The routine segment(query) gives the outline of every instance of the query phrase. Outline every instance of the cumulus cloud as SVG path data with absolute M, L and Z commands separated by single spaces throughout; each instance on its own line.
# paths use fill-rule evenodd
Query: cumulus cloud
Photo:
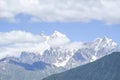
M 87 21 L 96 20 L 105 21 L 107 23 L 119 23 L 120 21 L 120 9 L 119 11 L 120 4 L 120 0 L 0 0 L 0 18 L 12 21 L 17 20 L 15 19 L 17 15 L 22 14 L 26 15 L 31 16 L 30 21 L 36 21 L 40 22 L 41 21 L 50 22 L 61 21 L 59 22 L 74 21 Z
M 43 34 L 43 33 L 40 35 L 36 35 L 28 32 L 22 31 L 12 31 L 10 32 L 1 32 L 0 35 L 0 58 L 2 58 L 6 56 L 12 56 L 19 57 L 21 53 L 21 52 L 25 51 L 28 52 L 32 52 L 37 53 L 42 55 L 43 51 L 50 48 L 50 47 L 54 47 L 66 44 L 70 42 L 70 40 L 63 34 L 59 32 L 55 31 L 52 35 L 48 36 Z

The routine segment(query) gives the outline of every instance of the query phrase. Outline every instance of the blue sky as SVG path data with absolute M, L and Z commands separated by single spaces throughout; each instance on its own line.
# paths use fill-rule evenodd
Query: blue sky
M 119 13 L 120 15 L 120 8 L 119 10 L 120 5 L 120 1 L 118 0 L 73 0 L 61 0 L 63 1 L 56 0 L 58 1 L 54 0 L 50 1 L 51 0 L 16 0 L 0 0 L 0 32 L 6 32 L 14 30 L 21 30 L 33 33 L 34 34 L 38 34 L 42 31 L 44 31 L 47 35 L 51 34 L 56 30 L 65 34 L 73 41 L 79 41 L 88 42 L 94 40 L 94 39 L 99 37 L 104 38 L 102 37 L 106 36 L 109 38 L 111 38 L 116 42 L 120 44 L 119 36 L 120 32 L 120 18 Z
M 60 22 L 50 22 L 52 23 L 48 22 L 48 23 L 43 22 L 33 23 L 25 22 L 17 23 L 13 23 L 1 20 L 0 23 L 0 32 L 8 32 L 14 30 L 21 30 L 33 33 L 34 34 L 39 34 L 43 31 L 47 34 L 49 35 L 53 33 L 56 30 L 67 35 L 72 41 L 79 41 L 88 42 L 94 40 L 94 39 L 99 37 L 102 38 L 105 36 L 107 36 L 109 38 L 114 39 L 112 40 L 120 44 L 119 36 L 120 32 L 118 31 L 120 31 L 120 27 L 119 27 L 120 25 L 112 24 L 113 25 L 108 25 L 102 22 L 98 21 L 92 21 L 87 23 L 85 22 L 68 22 L 64 23 Z

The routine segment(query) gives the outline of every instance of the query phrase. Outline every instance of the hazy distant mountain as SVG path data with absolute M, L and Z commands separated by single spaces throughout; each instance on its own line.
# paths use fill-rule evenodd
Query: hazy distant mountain
M 40 80 L 45 77 L 51 74 L 56 73 L 61 70 L 60 68 L 56 68 L 56 67 L 50 64 L 45 63 L 41 61 L 38 61 L 31 64 L 27 63 L 24 63 L 19 60 L 19 59 L 12 57 L 6 57 L 8 58 L 4 58 L 0 60 L 0 80 Z
M 120 80 L 120 52 L 115 52 L 102 58 L 98 60 L 88 64 L 72 69 L 65 72 L 53 75 L 42 80 Z

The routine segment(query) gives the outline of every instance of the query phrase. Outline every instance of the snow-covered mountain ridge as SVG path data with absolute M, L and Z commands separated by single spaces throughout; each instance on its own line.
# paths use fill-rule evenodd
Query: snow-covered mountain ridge
M 39 75 L 39 79 L 41 79 L 50 75 L 53 74 L 65 71 L 75 67 L 89 63 L 101 58 L 102 57 L 116 51 L 120 51 L 118 44 L 113 41 L 113 40 L 106 37 L 102 38 L 98 38 L 93 41 L 89 42 L 72 42 L 66 35 L 56 31 L 51 35 L 49 36 L 44 33 L 42 33 L 39 35 L 33 35 L 33 34 L 20 31 L 19 32 L 13 31 L 13 32 L 2 34 L 4 33 L 0 33 L 1 37 L 2 37 L 0 40 L 4 42 L 1 42 L 0 45 L 0 53 L 1 51 L 0 58 L 0 74 L 12 76 L 11 80 L 16 76 L 16 71 L 22 70 L 20 71 L 24 72 L 24 74 L 20 73 L 20 75 L 22 76 L 18 78 L 22 79 L 21 77 L 28 78 L 29 76 L 34 75 L 34 77 L 31 77 L 30 80 L 36 79 Z M 27 72 L 28 74 L 29 75 L 25 76 Z M 13 71 L 10 70 L 15 70 Z M 19 34 L 19 38 L 18 36 Z
M 80 46 L 79 48 L 75 48 L 71 49 L 71 47 L 67 45 L 68 46 L 51 47 L 51 48 L 44 51 L 42 55 L 40 55 L 34 53 L 32 54 L 39 55 L 37 56 L 33 58 L 38 58 L 36 59 L 53 65 L 56 65 L 54 66 L 58 67 L 73 68 L 74 67 L 88 63 L 96 60 L 97 59 L 98 59 L 115 51 L 119 51 L 117 50 L 119 49 L 117 44 L 116 43 L 111 40 L 113 39 L 109 39 L 105 37 L 106 38 L 101 39 L 97 39 L 94 41 L 90 43 L 85 43 L 79 44 Z M 25 61 L 29 61 L 31 60 L 27 60 L 26 59 L 37 60 L 32 58 L 29 55 L 29 53 L 25 52 L 26 54 L 26 58 L 24 55 L 23 58 L 24 59 L 26 60 Z M 70 43 L 69 45 L 71 45 Z
M 17 56 L 20 61 L 22 62 L 31 64 L 38 61 L 42 61 L 49 64 L 53 65 L 57 67 L 63 67 L 67 69 L 71 68 L 88 63 L 96 60 L 102 57 L 115 51 L 118 51 L 119 49 L 118 45 L 113 40 L 106 37 L 102 38 L 98 38 L 91 42 L 86 43 L 80 42 L 71 42 L 69 38 L 64 34 L 61 33 L 57 31 L 56 31 L 51 35 L 50 36 L 44 35 L 46 34 L 42 32 L 39 36 L 33 37 L 37 39 L 31 39 L 31 42 L 30 40 L 26 43 L 23 44 L 22 41 L 19 41 L 15 44 L 14 44 L 10 45 L 11 46 L 13 47 L 11 50 L 13 50 L 14 54 L 17 54 L 19 51 L 19 56 Z M 27 34 L 28 38 L 33 36 L 32 34 L 28 33 Z M 15 45 L 18 47 L 17 49 L 21 49 L 22 50 L 19 50 L 12 49 L 14 48 Z M 11 55 L 7 54 L 7 58 L 9 56 L 13 57 L 15 55 Z M 24 32 L 19 32 L 20 35 L 24 34 Z M 29 46 L 29 44 L 34 44 L 34 46 Z M 8 47 L 6 47 L 4 46 L 5 49 L 8 49 L 9 45 Z M 17 32 L 13 31 L 12 34 Z M 9 41 L 9 44 L 12 42 L 12 39 L 10 43 Z M 21 48 L 23 45 L 23 48 L 22 49 Z

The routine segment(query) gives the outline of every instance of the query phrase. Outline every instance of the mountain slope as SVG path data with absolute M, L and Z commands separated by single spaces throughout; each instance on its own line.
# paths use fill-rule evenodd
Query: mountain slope
M 18 59 L 13 57 L 6 57 L 8 58 L 4 58 L 0 60 L 0 80 L 40 80 L 45 77 L 51 74 L 56 73 L 57 73 L 57 70 L 61 71 L 57 68 L 56 70 L 56 67 L 52 65 L 45 63 L 41 61 L 35 62 L 31 64 L 30 63 L 26 63 L 22 62 Z
M 94 62 L 90 63 L 86 65 L 81 66 L 70 70 L 62 73 L 53 75 L 42 80 L 120 80 L 120 52 L 115 52 L 102 58 L 101 59 Z

